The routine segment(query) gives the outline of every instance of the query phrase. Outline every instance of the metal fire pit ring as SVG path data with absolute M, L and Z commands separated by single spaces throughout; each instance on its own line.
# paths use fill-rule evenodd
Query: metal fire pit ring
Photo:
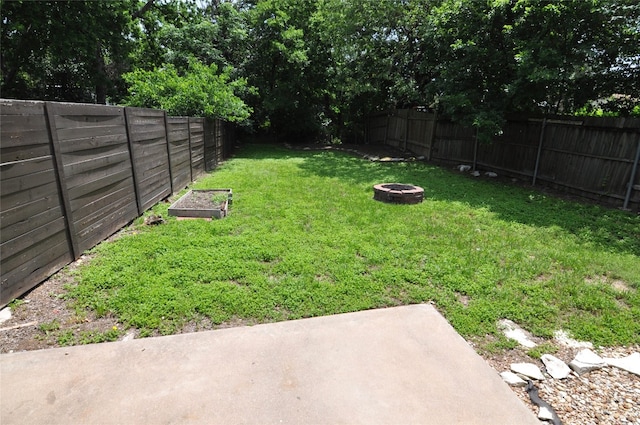
M 421 203 L 424 198 L 424 189 L 418 186 L 396 183 L 383 183 L 381 184 L 374 185 L 374 199 L 382 202 L 404 204 L 414 204 Z

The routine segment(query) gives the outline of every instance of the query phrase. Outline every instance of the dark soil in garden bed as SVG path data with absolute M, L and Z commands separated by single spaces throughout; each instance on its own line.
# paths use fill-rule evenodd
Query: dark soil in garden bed
M 176 216 L 180 219 L 202 218 L 206 219 L 217 218 L 223 218 L 227 215 L 228 207 L 231 203 L 231 189 L 204 189 L 200 190 L 192 190 L 188 192 L 167 209 L 170 216 Z
M 180 199 L 180 201 L 175 204 L 175 207 L 183 209 L 196 209 L 200 210 L 209 209 L 218 209 L 224 206 L 224 201 L 214 201 L 212 195 L 217 194 L 224 194 L 226 197 L 226 192 L 198 191 L 192 191 L 189 196 L 186 196 Z

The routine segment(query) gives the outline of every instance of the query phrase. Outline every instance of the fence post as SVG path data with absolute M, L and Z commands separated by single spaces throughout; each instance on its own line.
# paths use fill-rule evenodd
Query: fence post
M 191 133 L 191 125 L 190 118 L 188 117 L 186 118 L 187 126 L 188 139 L 189 153 L 189 159 L 190 179 L 190 183 L 194 181 L 193 164 L 192 150 Z
M 213 151 L 214 159 L 214 168 L 218 168 L 218 160 L 219 154 L 218 152 L 222 146 L 219 145 L 218 134 L 222 134 L 223 127 L 220 126 L 220 122 L 217 118 L 213 121 L 214 129 L 214 141 L 213 139 L 214 147 Z
M 437 115 L 437 108 L 432 115 L 433 121 L 432 130 L 430 136 L 428 151 L 427 158 L 430 161 L 432 157 L 433 147 L 436 137 Z
M 166 140 L 166 145 L 168 158 L 170 185 L 172 195 L 174 192 L 173 169 L 172 164 L 172 160 L 171 147 L 169 139 L 169 127 L 167 113 L 168 112 L 164 111 L 165 134 Z
M 67 239 L 69 243 L 69 249 L 73 259 L 79 258 L 81 254 L 78 243 L 77 234 L 74 227 L 71 207 L 69 195 L 66 184 L 61 152 L 58 139 L 57 130 L 55 123 L 55 113 L 52 109 L 56 107 L 50 102 L 44 102 L 44 110 L 46 121 L 47 130 L 49 134 L 49 140 L 51 147 L 51 153 L 53 157 L 53 163 L 56 176 L 56 183 L 58 187 L 61 198 L 61 209 L 65 222 L 67 235 Z
M 477 161 L 478 140 L 478 138 L 479 129 L 477 126 L 476 128 L 474 143 L 473 160 L 473 164 L 472 171 L 476 171 Z
M 211 161 L 211 155 L 210 144 L 213 140 L 215 146 L 215 126 L 210 118 L 205 118 L 203 126 L 203 136 L 204 150 L 203 154 L 204 162 L 204 168 L 205 172 L 212 170 L 214 168 L 209 168 Z
M 406 152 L 407 148 L 408 139 L 409 135 L 410 119 L 409 120 L 411 110 L 406 108 L 405 113 L 406 111 L 405 122 L 404 149 L 402 150 Z
M 532 186 L 535 186 L 538 172 L 542 149 L 547 119 L 548 118 L 544 117 L 542 124 L 539 141 L 539 143 L 536 160 L 533 177 L 532 182 Z
M 219 159 L 219 152 L 223 151 L 225 143 L 225 127 L 224 122 L 217 118 L 215 120 L 215 141 L 214 146 L 215 168 L 217 168 L 219 164 L 218 157 Z
M 632 170 L 623 206 L 623 209 L 628 209 L 629 202 L 633 188 L 639 162 L 640 162 L 640 139 L 638 143 L 635 160 L 633 164 Z
M 130 125 L 130 110 L 127 106 L 124 110 L 125 125 L 127 138 L 128 148 L 132 169 L 132 173 L 133 179 L 135 196 L 138 215 L 139 216 L 144 213 L 143 206 L 142 207 L 143 202 L 141 198 L 141 192 L 139 184 L 140 177 L 137 172 L 135 163 L 133 143 L 132 141 Z
M 385 130 L 385 134 L 383 142 L 383 145 L 387 146 L 389 128 L 390 124 L 390 117 L 391 111 L 388 111 L 387 114 L 386 125 Z

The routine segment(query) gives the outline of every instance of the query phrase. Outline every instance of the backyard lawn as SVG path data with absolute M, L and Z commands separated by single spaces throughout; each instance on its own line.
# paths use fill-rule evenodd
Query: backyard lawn
M 219 169 L 197 181 L 192 188 L 233 188 L 233 203 L 228 218 L 209 222 L 198 220 L 179 221 L 167 216 L 168 202 L 155 206 L 152 211 L 168 220 L 166 224 L 145 227 L 139 219 L 128 234 L 94 249 L 95 258 L 77 272 L 78 285 L 69 286 L 68 299 L 79 314 L 89 311 L 118 318 L 121 333 L 134 326 L 143 335 L 174 333 L 193 323 L 260 323 L 432 301 L 461 335 L 470 338 L 499 333 L 495 322 L 508 317 L 537 336 L 550 337 L 557 328 L 567 330 L 576 338 L 602 345 L 640 344 L 640 215 L 560 200 L 536 191 L 483 178 L 479 179 L 420 162 L 376 163 L 333 151 L 293 151 L 273 146 L 245 146 Z M 425 188 L 425 202 L 415 205 L 395 205 L 373 201 L 373 184 L 386 182 L 411 183 Z

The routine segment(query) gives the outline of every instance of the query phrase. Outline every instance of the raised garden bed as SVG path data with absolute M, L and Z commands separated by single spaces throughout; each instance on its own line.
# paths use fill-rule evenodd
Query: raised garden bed
M 232 189 L 208 189 L 206 190 L 191 190 L 171 205 L 168 210 L 168 215 L 186 218 L 224 218 L 228 213 L 228 208 L 232 201 Z

